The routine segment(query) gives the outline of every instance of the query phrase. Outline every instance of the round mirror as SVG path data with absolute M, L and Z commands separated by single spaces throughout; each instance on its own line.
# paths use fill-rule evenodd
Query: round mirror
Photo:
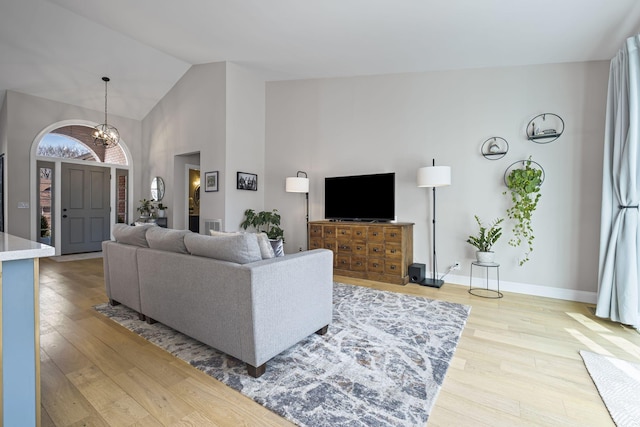
M 196 206 L 199 206 L 200 200 L 200 185 L 198 185 L 194 190 L 194 202 Z
M 163 199 L 165 191 L 164 180 L 160 177 L 153 177 L 151 185 L 151 197 L 153 201 L 160 201 Z

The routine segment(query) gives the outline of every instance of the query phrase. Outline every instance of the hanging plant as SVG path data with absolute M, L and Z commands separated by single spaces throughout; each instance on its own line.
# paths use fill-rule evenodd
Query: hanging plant
M 507 217 L 515 221 L 513 229 L 513 238 L 508 242 L 511 246 L 518 247 L 525 241 L 529 249 L 519 263 L 522 266 L 525 262 L 529 261 L 529 256 L 533 249 L 533 241 L 535 237 L 531 222 L 533 213 L 536 209 L 541 196 L 540 189 L 543 179 L 543 170 L 532 166 L 533 161 L 530 158 L 524 162 L 524 168 L 517 168 L 512 170 L 505 178 L 506 184 L 510 192 L 513 205 L 507 211 Z

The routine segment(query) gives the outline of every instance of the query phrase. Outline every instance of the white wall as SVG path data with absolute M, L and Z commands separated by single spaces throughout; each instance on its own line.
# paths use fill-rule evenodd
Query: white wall
M 227 178 L 224 183 L 227 193 L 224 226 L 226 230 L 238 230 L 246 209 L 264 210 L 264 189 L 270 185 L 264 174 L 265 152 L 265 81 L 250 71 L 233 63 L 227 63 L 227 123 L 226 162 Z M 258 175 L 258 191 L 238 190 L 236 180 L 237 172 L 253 173 Z
M 185 229 L 186 222 L 183 210 L 185 201 L 184 182 L 184 159 L 174 157 L 200 153 L 200 165 L 202 177 L 205 171 L 219 170 L 222 180 L 225 176 L 226 101 L 226 66 L 224 62 L 192 66 L 185 74 L 142 121 L 143 135 L 148 156 L 148 162 L 143 179 L 144 197 L 150 197 L 150 184 L 152 176 L 161 176 L 165 181 L 166 187 L 164 203 L 169 206 L 168 217 L 169 228 Z M 222 186 L 218 193 L 206 193 L 202 189 L 200 202 L 201 222 L 205 218 L 223 218 L 226 191 Z
M 416 170 L 436 159 L 436 164 L 452 166 L 452 186 L 437 189 L 437 245 L 439 271 L 456 261 L 461 261 L 464 269 L 455 276 L 446 276 L 449 281 L 468 284 L 469 265 L 475 249 L 465 242 L 468 235 L 476 232 L 473 215 L 477 214 L 486 221 L 504 215 L 510 200 L 504 194 L 503 173 L 511 163 L 531 156 L 544 167 L 546 175 L 540 203 L 532 221 L 536 238 L 530 262 L 519 268 L 518 260 L 524 248 L 515 249 L 507 245 L 508 236 L 495 246 L 503 285 L 511 285 L 511 290 L 529 291 L 537 286 L 559 290 L 570 298 L 579 299 L 596 291 L 604 124 L 608 69 L 608 61 L 537 66 L 311 80 L 267 83 L 266 174 L 270 184 L 266 194 L 266 203 L 282 210 L 288 251 L 294 251 L 305 243 L 304 196 L 284 193 L 284 179 L 299 170 L 307 171 L 311 182 L 310 199 L 312 220 L 323 218 L 324 176 L 388 172 L 396 172 L 396 211 L 399 221 L 414 223 L 414 262 L 424 263 L 431 269 L 431 189 L 416 188 Z M 531 117 L 544 112 L 558 113 L 564 120 L 567 128 L 561 138 L 550 144 L 535 144 L 525 138 L 525 128 Z M 510 143 L 510 151 L 502 160 L 488 161 L 480 155 L 480 145 L 490 136 L 501 136 Z
M 200 205 L 200 229 L 204 230 L 204 219 L 222 219 L 225 230 L 237 230 L 246 208 L 262 209 L 264 204 L 264 150 L 265 90 L 264 81 L 245 68 L 231 63 L 220 62 L 193 66 L 143 120 L 143 134 L 148 153 L 148 164 L 144 168 L 147 172 L 143 180 L 143 187 L 148 189 L 152 176 L 162 176 L 168 184 L 165 198 L 169 207 L 169 227 L 182 228 L 185 223 L 182 208 L 184 193 L 180 187 L 184 181 L 182 177 L 184 156 L 194 153 L 200 153 L 200 168 L 202 181 L 206 172 L 219 171 L 219 192 L 205 192 L 202 187 Z M 257 192 L 236 189 L 236 175 L 238 171 L 259 174 L 259 188 Z
M 11 91 L 8 91 L 6 97 L 7 121 L 7 148 L 5 160 L 6 176 L 6 201 L 5 232 L 27 239 L 31 239 L 30 222 L 34 217 L 35 206 L 31 205 L 29 209 L 18 209 L 18 202 L 30 202 L 30 175 L 35 173 L 30 167 L 31 147 L 39 133 L 52 124 L 67 120 L 79 120 L 100 123 L 104 120 L 104 113 Z M 109 122 L 119 130 L 122 141 L 125 143 L 134 159 L 141 159 L 141 122 L 117 116 L 109 115 Z M 140 185 L 140 169 L 135 166 L 130 181 L 134 188 L 134 197 L 138 197 Z

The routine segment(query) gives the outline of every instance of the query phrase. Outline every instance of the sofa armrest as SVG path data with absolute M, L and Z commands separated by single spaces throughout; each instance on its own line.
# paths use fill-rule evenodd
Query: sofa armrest
M 316 249 L 244 265 L 240 267 L 251 271 L 251 298 L 247 301 L 240 301 L 243 313 L 246 310 L 252 311 L 251 321 L 243 322 L 242 342 L 243 354 L 255 354 L 255 360 L 245 360 L 255 366 L 259 366 L 289 347 L 331 323 L 333 302 L 333 253 L 325 249 Z
M 113 241 L 102 241 L 105 287 L 106 293 L 109 299 L 123 304 L 139 312 L 141 311 L 140 294 L 140 289 L 138 276 L 137 253 L 139 247 L 125 244 L 121 244 Z

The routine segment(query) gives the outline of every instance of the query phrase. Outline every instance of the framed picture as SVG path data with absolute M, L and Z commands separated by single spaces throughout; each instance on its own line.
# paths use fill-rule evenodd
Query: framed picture
M 218 171 L 214 171 L 210 172 L 206 172 L 205 175 L 205 192 L 217 192 L 219 188 L 218 183 Z
M 248 173 L 242 172 L 237 172 L 237 189 L 257 191 L 258 187 L 257 178 L 257 174 Z

